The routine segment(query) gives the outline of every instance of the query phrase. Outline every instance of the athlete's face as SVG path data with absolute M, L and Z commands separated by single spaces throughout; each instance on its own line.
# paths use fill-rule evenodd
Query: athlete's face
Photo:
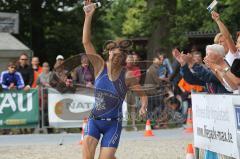
M 116 48 L 109 51 L 109 61 L 115 65 L 119 66 L 120 64 L 121 66 L 124 59 L 124 56 L 120 49 L 118 48 Z

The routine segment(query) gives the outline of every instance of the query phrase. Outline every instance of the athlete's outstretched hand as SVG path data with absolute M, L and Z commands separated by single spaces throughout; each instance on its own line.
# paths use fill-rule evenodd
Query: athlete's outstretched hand
M 143 117 L 146 117 L 146 114 L 147 112 L 145 107 L 141 107 L 141 109 L 139 111 L 139 115 Z

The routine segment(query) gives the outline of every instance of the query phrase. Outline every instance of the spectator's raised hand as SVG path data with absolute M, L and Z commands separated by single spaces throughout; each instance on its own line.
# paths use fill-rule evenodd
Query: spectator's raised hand
M 207 67 L 211 69 L 212 72 L 217 73 L 217 70 L 222 71 L 223 70 L 223 66 L 222 68 L 221 66 L 209 61 L 209 60 L 204 58 L 204 62 Z
M 178 49 L 174 49 L 172 52 L 173 57 L 179 62 L 181 66 L 184 66 L 186 63 L 182 57 L 182 53 L 180 53 Z
M 212 18 L 215 22 L 216 21 L 220 20 L 220 16 L 219 13 L 218 13 L 214 11 L 211 12 Z
M 182 52 L 181 56 L 183 60 L 187 63 L 191 63 L 193 60 L 193 58 L 191 54 L 190 53 L 186 54 L 183 54 Z

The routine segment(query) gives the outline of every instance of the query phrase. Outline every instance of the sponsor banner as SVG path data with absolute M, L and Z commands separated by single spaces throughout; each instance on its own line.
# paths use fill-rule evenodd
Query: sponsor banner
M 240 130 L 240 105 L 236 105 L 235 110 L 236 119 L 237 123 L 237 128 L 239 132 Z
M 192 94 L 192 98 L 193 120 L 194 138 L 194 142 L 195 146 L 199 148 L 208 150 L 239 159 L 239 155 L 237 141 L 237 128 L 235 115 L 233 103 L 233 96 L 229 95 L 216 95 L 196 94 Z
M 239 157 L 240 155 L 240 100 L 239 96 L 234 96 L 233 99 L 233 103 L 235 112 L 235 116 L 236 120 L 235 121 L 237 129 L 237 141 L 239 153 Z
M 0 32 L 14 33 L 17 34 L 19 33 L 19 14 L 17 13 L 6 13 L 0 12 Z
M 37 127 L 39 123 L 39 105 L 38 90 L 33 89 L 28 92 L 21 91 L 1 92 L 0 95 L 0 128 L 11 128 L 30 127 Z
M 88 117 L 90 112 L 94 105 L 95 98 L 93 92 L 84 93 L 80 92 L 73 94 L 60 94 L 53 90 L 54 89 L 49 89 L 48 92 L 48 109 L 49 125 L 50 127 L 63 128 L 75 128 L 82 127 L 83 121 L 83 119 Z M 127 105 L 124 101 L 123 108 L 123 114 L 127 114 Z M 126 115 L 124 115 L 124 118 L 126 118 Z

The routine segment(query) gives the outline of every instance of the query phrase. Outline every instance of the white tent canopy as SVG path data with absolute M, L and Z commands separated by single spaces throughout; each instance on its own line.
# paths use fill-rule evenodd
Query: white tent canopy
M 7 33 L 0 33 L 0 71 L 2 71 L 6 69 L 7 65 L 9 62 L 13 62 L 17 60 L 20 54 L 25 53 L 29 55 L 29 57 L 32 57 L 32 51 L 26 46 L 13 36 L 11 34 Z

